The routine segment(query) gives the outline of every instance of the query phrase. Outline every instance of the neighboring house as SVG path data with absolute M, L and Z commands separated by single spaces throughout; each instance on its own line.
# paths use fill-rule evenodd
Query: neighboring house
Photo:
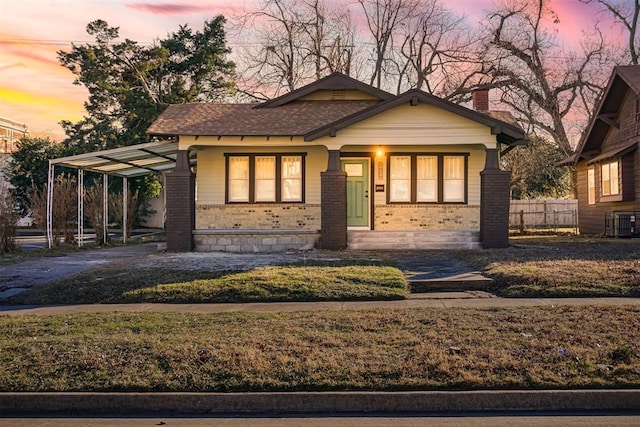
M 4 188 L 8 188 L 9 185 L 8 180 L 4 174 L 5 169 L 8 165 L 11 153 L 17 150 L 17 143 L 20 138 L 28 136 L 28 129 L 26 124 L 4 117 L 0 117 L 0 186 L 4 186 Z M 26 217 L 19 220 L 19 226 L 26 226 L 31 225 L 32 221 L 30 217 Z
M 563 163 L 575 165 L 577 169 L 579 224 L 580 232 L 586 234 L 604 234 L 616 236 L 629 236 L 638 235 L 636 218 L 640 212 L 640 151 L 637 146 L 640 141 L 640 66 L 620 66 L 614 68 L 612 75 L 585 134 L 573 156 Z
M 488 92 L 474 93 L 474 101 L 480 111 L 475 111 L 416 90 L 395 96 L 341 74 L 336 73 L 275 99 L 259 104 L 225 104 L 203 103 L 171 105 L 147 130 L 150 135 L 179 141 L 176 169 L 167 175 L 167 241 L 169 250 L 184 251 L 274 251 L 317 247 L 335 249 L 348 247 L 373 249 L 451 247 L 505 247 L 508 243 L 509 173 L 499 170 L 499 153 L 526 142 L 524 132 L 507 112 L 488 112 Z M 189 162 L 195 151 L 197 166 L 192 169 Z

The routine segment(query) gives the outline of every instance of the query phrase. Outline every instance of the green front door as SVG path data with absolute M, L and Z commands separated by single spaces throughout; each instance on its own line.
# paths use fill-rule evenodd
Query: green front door
M 369 161 L 366 159 L 354 159 L 352 160 L 341 160 L 342 170 L 347 173 L 347 226 L 354 227 L 367 227 L 369 224 L 369 203 L 368 199 L 369 187 Z

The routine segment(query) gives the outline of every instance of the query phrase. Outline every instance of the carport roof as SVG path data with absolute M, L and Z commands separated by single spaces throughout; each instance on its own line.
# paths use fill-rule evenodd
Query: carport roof
M 114 175 L 128 178 L 167 171 L 175 167 L 178 148 L 178 143 L 174 141 L 165 141 L 140 144 L 119 148 L 71 156 L 54 159 L 50 160 L 52 165 L 74 168 L 103 174 Z M 190 158 L 191 165 L 195 165 L 195 156 Z

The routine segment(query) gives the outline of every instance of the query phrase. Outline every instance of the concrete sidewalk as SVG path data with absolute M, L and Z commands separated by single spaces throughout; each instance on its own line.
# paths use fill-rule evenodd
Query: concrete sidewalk
M 565 306 L 590 305 L 625 305 L 640 306 L 640 298 L 604 297 L 606 298 L 500 298 L 484 292 L 460 292 L 413 294 L 409 299 L 393 301 L 347 301 L 325 302 L 299 302 L 198 304 L 154 304 L 150 303 L 130 304 L 91 304 L 44 306 L 20 306 L 0 305 L 0 315 L 16 316 L 23 315 L 51 315 L 81 313 L 142 312 L 177 312 L 200 313 L 249 312 L 278 312 L 362 310 L 381 308 L 397 309 L 418 308 L 443 309 L 457 307 L 479 308 L 502 307 Z

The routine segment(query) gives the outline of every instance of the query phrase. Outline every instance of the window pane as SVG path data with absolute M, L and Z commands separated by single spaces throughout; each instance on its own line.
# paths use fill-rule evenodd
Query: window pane
M 411 160 L 409 156 L 390 156 L 390 201 L 397 202 L 411 202 Z
M 437 156 L 417 156 L 417 202 L 432 202 L 437 201 Z
M 229 201 L 242 202 L 249 202 L 249 157 L 243 157 L 234 156 L 229 158 Z
M 255 200 L 258 202 L 272 202 L 276 200 L 275 181 L 275 157 L 271 156 L 255 156 Z
M 611 195 L 615 195 L 619 194 L 619 170 L 618 161 L 608 163 L 601 165 L 602 183 L 602 195 L 605 196 Z
M 610 167 L 611 189 L 611 194 L 616 195 L 614 194 L 619 194 L 619 184 L 618 180 L 619 176 L 618 171 L 618 162 L 616 161 L 617 162 L 610 163 Z
M 302 156 L 282 156 L 282 173 L 281 171 L 282 178 L 282 201 L 286 202 L 297 201 L 302 201 Z
M 588 170 L 588 204 L 595 204 L 595 169 L 591 168 L 589 169 Z
M 443 193 L 443 202 L 464 202 L 465 193 L 464 170 L 464 157 L 460 156 L 445 156 L 443 166 L 444 170 Z

